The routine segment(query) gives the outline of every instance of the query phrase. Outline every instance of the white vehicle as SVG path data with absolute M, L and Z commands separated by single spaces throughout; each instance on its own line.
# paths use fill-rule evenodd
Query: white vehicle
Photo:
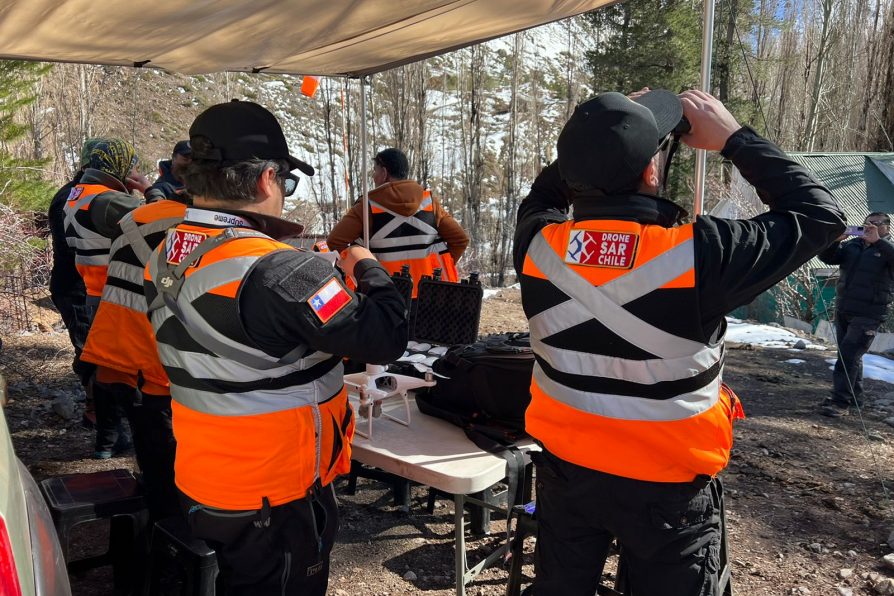
M 0 596 L 71 596 L 71 591 L 66 566 L 52 519 L 36 483 L 27 469 L 15 455 L 4 413 L 0 407 Z M 0 406 L 6 405 L 6 382 L 0 374 Z

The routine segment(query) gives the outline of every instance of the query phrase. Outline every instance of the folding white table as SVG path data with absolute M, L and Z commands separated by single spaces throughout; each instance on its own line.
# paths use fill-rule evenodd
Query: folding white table
M 464 523 L 464 506 L 467 502 L 502 511 L 502 509 L 467 496 L 485 490 L 504 479 L 507 473 L 507 462 L 499 456 L 483 451 L 467 438 L 463 430 L 442 420 L 420 413 L 415 402 L 410 401 L 411 425 L 407 427 L 383 417 L 374 421 L 375 428 L 372 440 L 355 435 L 352 458 L 359 462 L 434 488 L 453 496 L 455 507 L 455 549 L 456 595 L 465 596 L 465 588 L 478 574 L 505 554 L 507 548 L 505 544 L 470 569 L 465 548 Z M 529 438 L 518 445 L 524 451 L 536 451 L 540 448 Z M 385 403 L 385 408 L 403 407 L 403 403 Z

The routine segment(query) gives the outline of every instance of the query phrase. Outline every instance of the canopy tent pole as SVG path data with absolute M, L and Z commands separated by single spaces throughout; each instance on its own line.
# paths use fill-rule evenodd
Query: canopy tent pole
M 703 0 L 703 33 L 700 80 L 700 87 L 703 92 L 710 93 L 711 87 L 711 70 L 713 43 L 715 0 Z M 693 216 L 703 214 L 706 175 L 707 151 L 703 149 L 696 149 L 695 181 L 695 193 L 693 209 Z
M 360 106 L 361 116 L 360 137 L 361 155 L 359 159 L 361 174 L 362 204 L 363 240 L 363 244 L 368 250 L 369 246 L 369 209 L 368 186 L 368 176 L 366 164 L 367 156 L 367 102 L 366 91 L 367 77 L 362 75 L 359 79 L 360 83 Z

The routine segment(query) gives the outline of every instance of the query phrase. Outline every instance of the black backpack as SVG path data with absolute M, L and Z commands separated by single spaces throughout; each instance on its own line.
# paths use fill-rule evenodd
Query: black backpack
M 488 336 L 472 344 L 451 347 L 445 355 L 433 364 L 437 384 L 426 392 L 417 393 L 417 403 L 420 411 L 449 421 L 463 428 L 477 430 L 495 439 L 510 443 L 525 435 L 524 428 L 525 411 L 531 400 L 530 387 L 534 358 L 528 333 L 511 333 Z

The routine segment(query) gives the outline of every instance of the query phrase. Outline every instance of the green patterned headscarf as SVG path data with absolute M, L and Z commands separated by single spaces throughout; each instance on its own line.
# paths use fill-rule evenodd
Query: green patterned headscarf
M 123 182 L 137 163 L 137 159 L 134 147 L 128 142 L 118 139 L 99 139 L 90 152 L 89 157 L 88 167 L 99 170 L 113 176 Z
M 80 152 L 79 167 L 84 168 L 89 165 L 90 157 L 90 153 L 97 144 L 103 140 L 101 137 L 94 137 L 86 139 Z

